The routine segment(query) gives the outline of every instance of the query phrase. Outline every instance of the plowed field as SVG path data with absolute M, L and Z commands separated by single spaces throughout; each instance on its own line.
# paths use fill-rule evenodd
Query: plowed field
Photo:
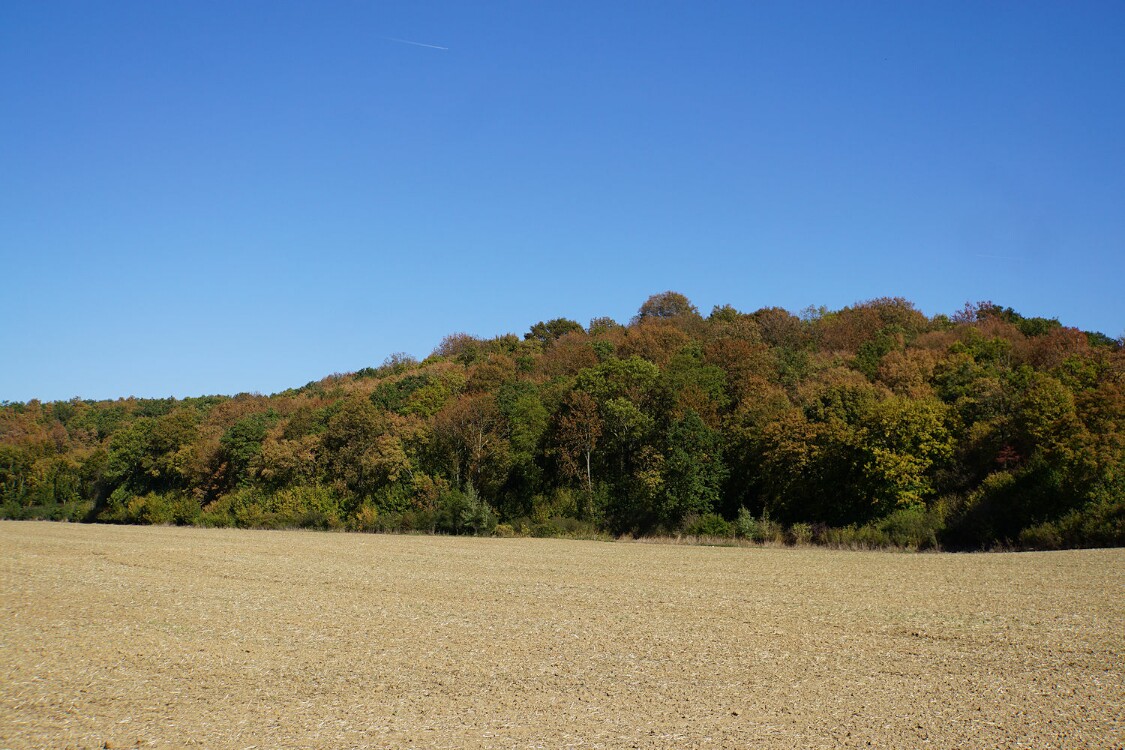
M 805 549 L 727 548 L 525 539 L 474 539 L 3 522 L 0 533 L 0 748 L 204 747 L 209 748 L 503 748 L 1122 747 L 1125 737 L 1125 550 L 973 555 L 863 553 Z

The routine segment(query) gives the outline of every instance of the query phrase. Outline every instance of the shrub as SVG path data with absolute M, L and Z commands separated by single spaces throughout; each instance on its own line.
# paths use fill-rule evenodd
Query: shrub
M 365 504 L 360 506 L 350 520 L 349 526 L 352 530 L 364 532 L 374 532 L 380 530 L 379 525 L 380 515 L 378 509 L 372 505 Z
M 380 512 L 374 522 L 372 530 L 380 532 L 407 533 L 435 533 L 437 522 L 437 512 L 425 509 L 414 509 L 416 510 Z
M 773 543 L 781 543 L 786 540 L 782 526 L 769 518 L 768 512 L 763 513 L 762 517 L 757 519 L 744 507 L 740 507 L 737 517 L 733 525 L 734 533 L 739 537 L 751 541 Z
M 852 525 L 844 527 L 830 528 L 824 534 L 825 542 L 828 546 L 846 549 L 876 549 L 890 546 L 888 537 L 875 526 L 869 524 L 859 527 Z
M 944 527 L 944 515 L 941 508 L 910 507 L 897 510 L 884 517 L 860 526 L 853 525 L 819 530 L 815 535 L 818 540 L 827 546 L 850 549 L 870 549 L 895 548 L 920 550 L 938 548 L 938 538 Z
M 210 503 L 202 509 L 198 517 L 199 525 L 210 528 L 224 528 L 236 526 L 234 515 L 231 510 L 231 498 L 227 496 Z
M 600 539 L 605 538 L 605 534 L 601 532 L 596 523 L 571 517 L 554 518 L 561 531 L 561 535 L 566 538 L 583 539 Z
M 735 532 L 738 537 L 753 541 L 757 539 L 759 534 L 759 527 L 758 522 L 745 507 L 740 507 L 738 513 L 735 523 Z
M 94 503 L 87 501 L 72 501 L 63 503 L 25 506 L 15 501 L 9 501 L 0 505 L 0 519 L 23 520 L 48 520 L 78 522 L 91 520 L 94 510 Z
M 149 493 L 143 496 L 131 495 L 120 488 L 111 495 L 108 503 L 99 516 L 99 520 L 113 523 L 134 524 L 149 524 L 156 525 L 172 523 L 174 519 L 175 501 L 167 496 L 154 493 Z
M 468 485 L 464 491 L 452 489 L 439 495 L 434 527 L 437 532 L 451 534 L 490 535 L 498 522 L 496 516 L 488 504 L 480 498 L 472 485 Z
M 437 522 L 437 512 L 427 509 L 417 509 L 404 512 L 401 515 L 401 529 L 407 531 L 413 531 L 429 533 L 435 533 Z
M 789 538 L 792 544 L 797 545 L 807 545 L 812 541 L 813 535 L 812 527 L 806 523 L 795 523 L 790 527 Z
M 1053 550 L 1063 547 L 1062 535 L 1056 525 L 1048 522 L 1023 529 L 1019 536 L 1019 543 L 1020 547 L 1028 549 Z
M 734 535 L 734 526 L 720 515 L 713 513 L 708 513 L 693 519 L 688 518 L 684 529 L 685 533 L 695 536 L 730 537 Z
M 1125 546 L 1125 498 L 1119 486 L 1095 489 L 1094 498 L 1084 506 L 1067 514 L 1053 523 L 1044 523 L 1023 529 L 1019 537 L 1020 545 L 1027 548 L 1042 549 Z
M 538 538 L 550 538 L 562 536 L 562 529 L 555 521 L 555 519 L 549 519 L 532 524 L 531 529 L 531 536 Z
M 524 519 L 519 519 L 512 525 L 505 524 L 511 531 L 511 535 L 526 534 L 538 538 L 604 539 L 606 534 L 602 533 L 596 524 L 589 521 L 563 516 L 555 516 L 539 522 L 531 522 L 530 527 Z
M 532 509 L 531 516 L 534 521 L 541 523 L 552 518 L 577 517 L 580 501 L 579 493 L 574 492 L 568 488 L 557 488 L 548 496 L 537 494 L 532 499 Z
M 1072 525 L 1076 527 L 1072 535 L 1072 542 L 1078 546 L 1095 547 L 1125 546 L 1125 493 L 1110 496 L 1108 489 L 1104 496 L 1098 497 L 1086 507 L 1071 514 L 1074 518 Z
M 201 509 L 199 502 L 195 498 L 185 495 L 181 495 L 175 497 L 170 500 L 170 507 L 171 523 L 181 526 L 195 525 L 200 517 Z
M 343 524 L 337 515 L 335 515 L 318 508 L 310 508 L 305 510 L 296 517 L 294 525 L 298 528 L 325 530 L 336 530 L 342 528 Z
M 516 536 L 530 536 L 534 523 L 530 517 L 526 516 L 511 519 L 508 524 L 511 526 Z
M 878 529 L 885 534 L 890 544 L 894 546 L 921 550 L 937 548 L 938 544 L 938 537 L 944 528 L 944 519 L 940 508 L 909 507 L 896 510 L 877 522 Z
M 256 488 L 242 488 L 211 503 L 196 516 L 197 522 L 205 526 L 277 529 L 288 528 L 302 528 L 335 529 L 343 526 L 342 518 L 343 514 L 341 495 L 331 488 L 317 485 L 298 485 L 272 493 Z
M 768 513 L 764 513 L 762 517 L 758 522 L 758 532 L 757 541 L 779 544 L 784 542 L 784 534 L 782 526 L 769 518 Z
M 301 528 L 333 529 L 342 527 L 342 501 L 340 495 L 330 488 L 317 485 L 301 485 L 285 489 L 265 499 L 263 506 L 267 513 L 273 515 L 272 523 L 284 526 L 293 526 Z

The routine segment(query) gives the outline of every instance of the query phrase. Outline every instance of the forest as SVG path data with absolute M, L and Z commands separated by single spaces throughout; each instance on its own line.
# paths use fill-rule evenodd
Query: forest
M 273 394 L 0 404 L 0 517 L 99 522 L 468 534 L 601 537 L 690 536 L 776 543 L 961 550 L 1118 546 L 1125 543 L 1125 351 L 1123 341 L 983 302 L 929 318 L 904 298 L 877 298 L 835 311 L 810 308 L 797 315 L 775 307 L 745 313 L 724 304 L 704 316 L 684 295 L 669 291 L 649 297 L 627 324 L 597 317 L 586 325 L 564 318 L 535 323 L 526 333 L 483 338 L 461 333 L 448 335 L 424 361 L 399 353 L 374 366 Z

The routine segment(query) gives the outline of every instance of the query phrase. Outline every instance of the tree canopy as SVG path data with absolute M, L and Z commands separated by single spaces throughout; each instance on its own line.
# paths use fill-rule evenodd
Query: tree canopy
M 1120 341 L 983 301 L 932 319 L 901 298 L 876 298 L 834 311 L 811 307 L 799 316 L 771 306 L 747 313 L 721 304 L 705 319 L 684 295 L 669 291 L 648 298 L 628 325 L 597 317 L 586 327 L 563 317 L 533 324 L 524 336 L 451 334 L 422 362 L 402 353 L 353 374 L 338 375 L 272 395 L 0 404 L 0 510 L 5 518 L 40 517 L 125 522 L 406 530 L 486 534 L 498 526 L 513 533 L 736 533 L 753 538 L 786 527 L 794 539 L 854 539 L 960 548 L 1112 545 L 1125 543 L 1125 352 Z

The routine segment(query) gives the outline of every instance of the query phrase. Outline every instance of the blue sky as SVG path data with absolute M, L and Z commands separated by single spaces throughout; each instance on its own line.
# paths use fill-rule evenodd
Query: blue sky
M 687 294 L 705 314 L 714 305 L 835 308 L 879 296 L 905 296 L 931 315 L 984 299 L 1117 337 L 1125 329 L 1125 3 L 630 2 L 145 2 L 10 2 L 0 5 L 0 401 L 269 392 L 381 362 L 398 350 L 424 357 L 451 331 L 493 336 L 555 317 L 628 319 L 650 294 L 671 289 Z

